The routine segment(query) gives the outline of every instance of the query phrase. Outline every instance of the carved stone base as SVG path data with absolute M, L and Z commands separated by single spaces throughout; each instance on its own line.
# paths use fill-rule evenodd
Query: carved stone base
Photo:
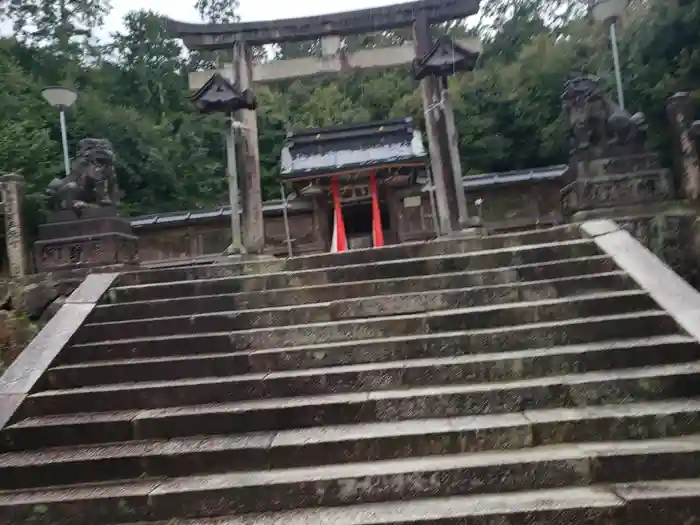
M 562 192 L 562 211 L 565 216 L 584 210 L 656 203 L 670 201 L 675 197 L 675 182 L 670 171 L 662 167 L 656 153 L 644 153 L 623 156 L 588 159 L 572 159 L 570 173 L 573 180 Z
M 89 268 L 113 265 L 138 265 L 138 236 L 133 234 L 129 222 L 119 217 L 104 217 L 100 218 L 48 223 L 39 227 L 39 239 L 34 245 L 36 265 L 39 272 L 43 272 L 82 268 Z

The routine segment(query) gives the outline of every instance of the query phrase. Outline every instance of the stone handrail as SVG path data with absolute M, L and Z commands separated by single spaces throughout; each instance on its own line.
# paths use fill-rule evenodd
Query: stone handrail
M 659 306 L 672 316 L 679 326 L 691 336 L 700 342 L 700 293 L 678 275 L 659 258 L 645 247 L 617 223 L 611 220 L 596 220 L 583 223 L 581 229 L 584 234 L 592 238 L 602 251 L 612 257 L 616 264 L 632 278 L 642 289 L 646 290 Z
M 119 274 L 115 273 L 90 274 L 69 297 L 60 309 L 10 366 L 0 380 L 0 430 L 12 422 L 25 399 L 37 386 L 47 370 L 83 324 L 104 295 L 114 283 Z

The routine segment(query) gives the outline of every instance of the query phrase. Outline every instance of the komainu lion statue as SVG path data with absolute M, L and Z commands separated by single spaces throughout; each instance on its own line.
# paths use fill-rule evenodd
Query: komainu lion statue
M 80 141 L 77 155 L 73 162 L 70 174 L 64 178 L 52 180 L 45 191 L 49 198 L 50 208 L 55 211 L 66 210 L 73 210 L 79 217 L 86 208 L 107 207 L 118 205 L 119 193 L 115 171 L 115 157 L 112 145 L 107 139 L 86 138 Z
M 618 145 L 643 145 L 645 138 L 646 126 L 644 113 L 637 113 L 631 115 L 621 108 L 604 90 L 600 78 L 590 75 L 581 75 L 572 78 L 566 82 L 564 92 L 562 96 L 562 106 L 570 127 L 572 144 L 575 150 L 581 150 L 593 147 L 602 147 Z

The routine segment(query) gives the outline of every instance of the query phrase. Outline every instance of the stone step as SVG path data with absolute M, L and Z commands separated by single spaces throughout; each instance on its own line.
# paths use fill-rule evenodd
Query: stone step
M 591 408 L 536 410 L 520 413 L 333 426 L 274 432 L 123 442 L 110 444 L 16 452 L 0 455 L 0 490 L 149 477 L 173 477 L 252 470 L 279 469 L 462 453 L 507 450 L 567 443 L 661 439 L 700 433 L 700 400 L 685 399 L 668 402 L 632 403 Z
M 150 381 L 134 382 L 130 374 L 112 378 L 112 384 L 48 390 L 31 395 L 24 412 L 34 415 L 61 414 L 78 411 L 127 410 L 135 408 L 151 409 L 182 405 L 214 403 L 219 400 L 242 401 L 253 399 L 285 398 L 336 393 L 389 390 L 401 388 L 521 380 L 560 374 L 689 362 L 700 360 L 700 345 L 689 339 L 665 345 L 662 340 L 623 341 L 601 345 L 590 345 L 442 358 L 387 362 L 305 370 L 237 375 L 219 374 L 215 376 L 167 380 L 157 375 Z M 89 368 L 84 368 L 83 377 L 88 376 L 90 381 L 96 380 Z
M 114 304 L 99 305 L 105 309 L 118 309 L 128 302 L 141 303 L 179 301 L 189 301 L 202 296 L 233 295 L 239 308 L 261 308 L 285 304 L 301 304 L 309 301 L 309 297 L 315 300 L 332 300 L 338 297 L 348 297 L 344 291 L 361 286 L 357 293 L 364 295 L 383 295 L 410 290 L 417 291 L 424 289 L 440 289 L 447 286 L 462 287 L 508 284 L 516 282 L 550 279 L 613 271 L 617 269 L 613 260 L 604 254 L 590 257 L 572 258 L 523 265 L 459 272 L 402 277 L 394 279 L 375 279 L 347 282 L 319 284 L 301 287 L 288 287 L 286 279 L 276 276 L 253 276 L 238 278 L 190 281 L 175 283 L 170 287 L 153 285 L 117 287 L 109 291 Z M 239 292 L 242 279 L 248 292 Z M 269 304 L 271 296 L 283 304 Z M 373 276 L 364 275 L 363 280 Z
M 307 468 L 233 473 L 178 478 L 105 483 L 97 486 L 83 485 L 49 488 L 38 491 L 7 491 L 0 493 L 0 520 L 9 523 L 36 523 L 37 506 L 46 506 L 53 523 L 67 523 L 61 509 L 67 500 L 73 500 L 73 512 L 79 509 L 82 519 L 89 523 L 113 523 L 117 520 L 215 517 L 230 514 L 283 511 L 292 509 L 346 507 L 350 505 L 535 490 L 591 485 L 624 484 L 639 480 L 660 481 L 691 479 L 700 476 L 700 438 L 691 437 L 640 442 L 624 442 L 568 445 L 508 451 L 438 456 Z M 631 487 L 621 487 L 623 493 Z
M 446 238 L 428 242 L 406 243 L 397 245 L 387 246 L 379 250 L 374 248 L 355 250 L 345 253 L 324 253 L 294 258 L 288 261 L 287 268 L 291 271 L 351 264 L 372 264 L 382 261 L 440 256 L 447 255 L 452 253 L 481 251 L 566 241 L 575 240 L 581 237 L 579 229 L 572 225 L 566 225 L 546 229 L 515 233 L 510 233 L 477 237 L 469 235 L 455 238 Z
M 637 337 L 646 337 L 675 334 L 679 329 L 672 317 L 660 310 L 649 310 L 621 314 L 565 319 L 548 322 L 487 329 L 399 336 L 295 346 L 280 346 L 257 350 L 237 350 L 240 345 L 229 332 L 156 337 L 74 344 L 60 353 L 53 366 L 93 363 L 113 364 L 118 361 L 133 359 L 138 360 L 203 357 L 222 355 L 231 357 L 233 364 L 240 373 L 285 370 L 366 363 L 381 361 L 449 356 L 490 351 L 504 351 L 604 341 L 608 339 L 623 339 L 633 334 Z
M 73 338 L 74 344 L 188 334 L 203 334 L 213 332 L 231 332 L 233 345 L 239 350 L 284 347 L 404 335 L 412 335 L 470 329 L 489 328 L 514 325 L 647 310 L 655 308 L 657 303 L 643 290 L 624 290 L 623 291 L 591 293 L 569 297 L 433 311 L 424 313 L 353 319 L 339 319 L 331 303 L 272 309 L 220 312 L 190 316 L 170 317 L 108 323 L 88 324 L 82 327 Z
M 218 382 L 215 378 L 226 378 L 232 385 L 236 384 L 240 395 L 252 395 L 262 397 L 273 395 L 284 396 L 305 395 L 326 390 L 364 390 L 368 388 L 389 388 L 400 385 L 413 386 L 450 382 L 491 381 L 526 378 L 553 373 L 579 372 L 609 368 L 626 368 L 700 359 L 700 347 L 693 338 L 678 335 L 626 340 L 597 342 L 579 345 L 451 356 L 390 361 L 379 356 L 375 362 L 304 369 L 300 367 L 279 371 L 267 370 L 255 373 L 248 372 L 239 354 L 198 354 L 181 358 L 132 359 L 108 362 L 58 366 L 49 370 L 47 387 L 56 390 L 64 390 L 113 385 L 129 380 L 130 388 L 154 388 L 152 383 L 202 378 L 201 386 L 212 385 L 215 389 Z
M 116 283 L 118 287 L 141 288 L 140 298 L 146 300 L 199 295 L 212 295 L 218 293 L 234 293 L 267 289 L 311 286 L 335 283 L 360 281 L 369 279 L 387 280 L 412 276 L 503 268 L 573 258 L 597 256 L 601 254 L 595 242 L 589 239 L 579 239 L 557 243 L 540 244 L 465 253 L 457 253 L 419 258 L 383 261 L 367 264 L 350 264 L 325 268 L 289 271 L 282 267 L 286 261 L 272 261 L 264 268 L 257 266 L 255 272 L 246 266 L 202 266 L 185 269 L 158 270 L 159 272 L 180 273 L 172 276 L 170 280 L 156 280 L 152 282 L 139 274 L 122 274 Z M 205 291 L 213 281 L 217 291 Z M 167 292 L 163 290 L 167 288 L 173 288 Z M 119 297 L 117 290 L 114 297 Z
M 30 417 L 4 429 L 3 438 L 8 450 L 20 446 L 24 449 L 31 448 L 170 437 L 231 433 L 232 428 L 242 432 L 266 431 L 319 426 L 501 413 L 534 409 L 578 407 L 639 401 L 652 401 L 700 395 L 700 362 L 610 371 L 573 374 L 506 382 L 437 386 L 396 390 L 336 394 L 302 397 L 230 402 L 219 400 L 215 403 L 144 410 L 139 409 L 109 412 L 79 412 L 81 407 L 73 407 L 75 414 Z M 31 411 L 31 405 L 24 404 L 19 417 Z
M 232 309 L 259 309 L 322 302 L 330 302 L 342 298 L 348 299 L 365 297 L 424 292 L 453 289 L 512 285 L 564 279 L 584 279 L 590 276 L 614 272 L 616 268 L 612 259 L 602 256 L 574 260 L 570 259 L 548 263 L 472 272 L 459 272 L 426 276 L 408 277 L 389 280 L 372 280 L 294 288 L 283 288 L 236 293 L 218 293 L 188 297 L 176 297 L 161 299 L 132 301 L 131 291 L 143 291 L 143 288 L 118 288 L 113 291 L 115 304 L 100 304 L 90 317 L 91 322 L 115 321 L 160 316 L 171 316 L 201 313 L 208 311 Z
M 461 288 L 454 283 L 437 289 L 387 295 L 356 296 L 358 290 L 335 290 L 336 296 L 325 301 L 308 294 L 306 302 L 300 302 L 289 305 L 270 305 L 249 310 L 254 312 L 267 311 L 276 312 L 295 311 L 300 307 L 316 311 L 321 319 L 337 320 L 423 312 L 484 305 L 571 296 L 589 292 L 616 291 L 637 288 L 637 284 L 622 271 L 562 278 L 498 285 Z M 89 324 L 122 322 L 171 317 L 180 317 L 230 311 L 248 311 L 236 302 L 235 294 L 228 295 L 202 296 L 182 301 L 160 301 L 141 303 L 129 303 L 112 307 L 98 307 L 89 320 Z M 268 302 L 274 303 L 274 292 L 270 293 Z
M 464 496 L 346 506 L 338 508 L 318 508 L 272 513 L 189 520 L 178 518 L 150 525 L 365 525 L 403 525 L 410 524 L 449 525 L 463 524 L 476 525 L 580 525 L 646 524 L 689 525 L 700 513 L 700 480 L 690 479 L 645 482 L 608 486 L 595 486 L 518 492 L 495 495 Z
M 353 250 L 349 252 L 332 254 L 318 254 L 288 259 L 275 259 L 217 264 L 164 268 L 123 273 L 119 282 L 125 285 L 148 284 L 239 275 L 248 275 L 262 273 L 295 272 L 306 270 L 317 270 L 330 267 L 374 264 L 404 260 L 441 257 L 451 254 L 507 249 L 517 249 L 533 245 L 544 245 L 581 239 L 577 226 L 567 225 L 561 227 L 525 232 L 479 237 L 463 237 L 416 243 L 408 243 L 376 249 Z

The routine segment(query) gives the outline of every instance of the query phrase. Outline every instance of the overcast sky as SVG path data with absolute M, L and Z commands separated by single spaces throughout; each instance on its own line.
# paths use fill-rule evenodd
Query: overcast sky
M 410 0 L 354 0 L 350 2 L 330 2 L 326 0 L 240 0 L 239 15 L 243 21 L 251 21 L 298 17 L 308 15 L 322 14 L 405 2 Z M 182 21 L 199 21 L 198 14 L 194 8 L 195 0 L 112 0 L 113 11 L 107 21 L 106 32 L 111 32 L 120 28 L 123 16 L 130 11 L 146 8 Z

